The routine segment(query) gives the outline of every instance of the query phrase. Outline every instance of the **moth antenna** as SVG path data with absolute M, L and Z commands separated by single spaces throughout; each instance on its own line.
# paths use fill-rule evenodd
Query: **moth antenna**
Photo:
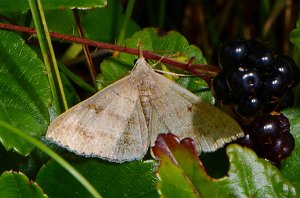
M 138 43 L 138 56 L 139 58 L 143 58 L 142 47 L 142 42 L 139 38 Z

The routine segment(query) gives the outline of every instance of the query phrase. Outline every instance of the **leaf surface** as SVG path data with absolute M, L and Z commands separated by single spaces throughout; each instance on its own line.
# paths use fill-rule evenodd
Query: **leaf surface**
M 299 107 L 295 108 L 287 109 L 283 112 L 285 116 L 289 118 L 290 123 L 291 127 L 291 132 L 295 140 L 295 148 L 290 157 L 285 160 L 283 160 L 281 169 L 284 176 L 289 179 L 289 180 L 295 184 L 298 194 L 300 193 L 300 179 L 299 181 L 300 175 L 300 108 Z
M 14 33 L 1 30 L 0 33 L 0 119 L 5 121 L 15 126 L 28 134 L 37 138 L 41 137 L 47 129 L 49 122 L 49 115 L 48 108 L 51 103 L 51 94 L 49 85 L 44 68 L 44 65 L 37 55 L 30 47 L 26 45 L 24 41 L 21 37 Z M 0 140 L 6 150 L 13 149 L 23 155 L 28 155 L 34 146 L 21 139 L 15 135 L 8 132 L 2 128 L 0 128 Z
M 121 164 L 111 163 L 96 159 L 84 159 L 71 162 L 74 167 L 87 178 L 103 197 L 158 197 L 155 187 L 157 180 L 153 173 L 155 169 L 156 165 L 155 161 L 135 161 Z M 90 194 L 68 173 L 59 165 L 55 161 L 50 161 L 39 172 L 36 180 L 50 197 L 62 198 L 69 197 L 90 197 Z
M 296 28 L 291 31 L 290 36 L 290 41 L 295 45 L 299 48 L 298 49 L 300 48 L 300 20 L 298 20 L 296 24 Z
M 38 198 L 43 198 L 48 197 L 43 191 L 35 182 L 29 181 L 29 179 L 22 173 L 11 172 L 5 171 L 0 177 L 0 193 L 1 197 L 9 197 L 14 198 L 12 197 L 25 198 L 31 197 Z

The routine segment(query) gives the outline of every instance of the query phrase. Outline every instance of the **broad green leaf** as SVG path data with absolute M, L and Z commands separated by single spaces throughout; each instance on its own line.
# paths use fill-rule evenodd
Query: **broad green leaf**
M 292 31 L 290 34 L 290 41 L 299 48 L 300 48 L 300 20 L 298 20 L 296 26 L 297 27 L 293 30 Z
M 186 38 L 179 33 L 175 31 L 163 32 L 159 32 L 159 29 L 153 28 L 146 28 L 141 31 L 139 31 L 132 35 L 132 37 L 127 39 L 124 45 L 131 48 L 137 48 L 137 44 L 140 39 L 142 43 L 142 49 L 151 51 L 155 53 L 160 54 L 164 56 L 170 56 L 172 57 L 177 56 L 181 57 L 186 56 L 189 58 L 194 58 L 193 63 L 201 64 L 205 64 L 207 63 L 200 49 L 193 45 L 189 44 Z M 126 62 L 133 62 L 137 57 L 132 55 L 121 53 L 120 57 L 122 60 L 126 60 Z
M 159 197 L 155 188 L 157 180 L 153 173 L 155 170 L 156 165 L 155 161 L 135 161 L 121 164 L 111 163 L 105 161 L 89 158 L 91 159 L 83 159 L 71 162 L 74 167 L 87 178 L 103 197 Z M 40 171 L 37 176 L 36 182 L 39 184 L 50 197 L 60 198 L 73 197 L 90 197 L 90 194 L 69 174 L 59 165 L 53 161 L 49 161 Z
M 260 197 L 296 197 L 295 189 L 281 174 L 279 170 L 263 159 L 259 159 L 253 151 L 235 144 L 227 146 L 227 154 L 229 158 L 230 166 L 228 176 L 219 179 L 215 179 L 208 176 L 198 158 L 194 143 L 192 139 L 186 138 L 180 141 L 175 135 L 169 134 L 164 134 L 159 136 L 154 147 L 151 149 L 159 160 L 160 164 L 157 173 L 159 179 L 158 188 L 163 197 Z
M 297 188 L 298 195 L 300 192 L 300 179 L 299 181 L 300 175 L 300 108 L 298 107 L 299 108 L 294 108 L 288 109 L 284 111 L 284 115 L 288 117 L 291 125 L 291 132 L 293 136 L 295 139 L 295 148 L 290 157 L 283 161 L 282 164 L 282 172 L 284 176 L 294 183 Z
M 13 197 L 23 198 L 27 198 L 32 197 L 37 198 L 41 197 L 42 198 L 48 197 L 43 191 L 35 182 L 29 181 L 29 180 L 23 173 L 9 172 L 4 172 L 0 177 L 0 196 L 4 198 Z
M 200 49 L 192 45 L 189 45 L 188 41 L 180 33 L 173 31 L 168 32 L 161 36 L 158 29 L 152 28 L 146 28 L 141 31 L 135 33 L 132 37 L 125 40 L 125 46 L 133 48 L 137 48 L 137 44 L 140 39 L 142 42 L 142 49 L 151 51 L 165 56 L 169 56 L 174 55 L 180 57 L 188 57 L 185 59 L 195 58 L 194 63 L 203 64 L 207 63 Z M 118 59 L 116 58 L 110 59 L 106 59 L 106 61 L 102 62 L 100 67 L 102 72 L 97 78 L 101 80 L 101 84 L 104 84 L 106 82 L 112 82 L 121 78 L 128 73 L 133 66 L 134 65 L 134 61 L 137 57 L 129 54 L 121 53 Z M 210 103 L 214 103 L 214 100 L 209 89 L 207 84 L 200 78 L 196 77 L 180 77 L 176 81 L 181 85 L 186 88 L 203 98 L 206 101 Z M 186 73 L 180 69 L 170 66 L 170 69 L 175 72 Z M 149 60 L 149 64 L 151 65 L 151 60 Z
M 82 1 L 78 0 L 42 0 L 43 9 L 47 10 L 66 9 L 71 9 L 75 8 L 82 9 L 88 9 L 107 6 L 107 0 L 86 0 Z M 25 11 L 30 9 L 29 7 L 28 0 L 1 0 L 0 3 L 0 12 L 14 12 Z
M 110 0 L 107 7 L 97 9 L 89 10 L 80 10 L 79 13 L 80 18 L 83 28 L 84 36 L 87 38 L 100 41 L 114 43 L 119 34 L 121 26 L 124 16 L 123 12 L 123 8 L 119 0 Z M 75 24 L 73 14 L 71 10 L 55 10 L 51 11 L 46 11 L 45 13 L 48 26 L 50 31 L 62 33 L 70 35 L 78 35 L 77 28 Z M 129 36 L 141 28 L 132 20 L 130 20 L 128 26 L 126 35 Z M 61 23 L 57 23 L 58 20 Z
M 0 119 L 13 125 L 30 135 L 38 138 L 42 136 L 46 130 L 49 123 L 49 117 L 48 108 L 51 102 L 51 94 L 43 63 L 32 49 L 26 45 L 24 41 L 21 37 L 14 33 L 0 30 Z M 28 155 L 34 146 L 21 139 L 15 135 L 8 132 L 2 128 L 0 128 L 0 140 L 6 150 L 14 149 L 14 150 L 23 155 Z

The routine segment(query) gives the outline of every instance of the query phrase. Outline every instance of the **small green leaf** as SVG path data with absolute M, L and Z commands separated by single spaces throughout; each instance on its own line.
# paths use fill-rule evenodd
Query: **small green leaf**
M 24 41 L 21 37 L 14 33 L 0 30 L 0 119 L 15 126 L 28 134 L 37 138 L 42 136 L 48 127 L 49 121 L 49 115 L 48 108 L 51 102 L 51 94 L 47 77 L 44 69 L 44 65 L 35 52 L 30 47 L 26 45 Z M 7 133 L 3 128 L 0 128 L 0 140 L 6 150 L 13 149 L 23 155 L 28 155 L 34 146 L 11 133 Z
M 299 21 L 298 19 L 297 24 L 295 29 L 291 31 L 290 36 L 290 40 L 293 44 L 297 46 L 298 50 L 300 47 L 300 19 Z
M 71 162 L 72 165 L 89 180 L 96 189 L 105 197 L 159 197 L 155 188 L 157 180 L 153 173 L 155 169 L 156 165 L 155 161 L 135 161 L 121 164 L 111 163 L 96 159 L 87 159 L 83 158 L 83 159 Z M 37 182 L 45 191 L 50 197 L 62 198 L 71 197 L 90 197 L 90 194 L 68 173 L 55 162 L 51 161 L 41 169 L 37 176 Z
M 194 93 L 200 97 L 206 102 L 214 105 L 215 101 L 214 97 L 213 97 L 210 89 L 205 81 L 199 77 L 180 77 L 176 82 L 187 89 Z
M 43 198 L 48 197 L 43 191 L 35 182 L 29 181 L 27 177 L 22 173 L 10 172 L 5 172 L 1 175 L 0 180 L 0 193 L 1 197 L 6 198 L 10 197 L 27 198 L 32 197 L 37 198 L 41 197 Z
M 77 0 L 43 0 L 42 3 L 45 10 L 66 9 L 71 9 L 75 8 L 82 9 L 88 9 L 107 6 L 107 0 L 87 0 L 83 1 Z M 0 3 L 0 12 L 14 12 L 25 11 L 30 9 L 29 7 L 28 0 L 1 0 Z
M 279 170 L 263 159 L 259 159 L 253 151 L 235 144 L 227 146 L 227 153 L 230 163 L 228 177 L 224 177 L 220 179 L 215 179 L 208 176 L 199 160 L 193 140 L 188 137 L 180 141 L 177 137 L 171 134 L 161 134 L 158 138 L 152 150 L 156 157 L 160 160 L 160 164 L 157 173 L 160 180 L 158 184 L 158 189 L 164 197 L 251 197 L 296 197 L 295 188 L 287 180 L 283 178 Z
M 300 193 L 300 179 L 299 181 L 300 175 L 300 108 L 298 107 L 299 108 L 294 108 L 288 109 L 283 112 L 285 116 L 289 118 L 290 123 L 291 127 L 291 132 L 295 140 L 295 148 L 290 157 L 283 161 L 282 164 L 282 172 L 284 176 L 294 183 L 297 188 L 297 192 Z

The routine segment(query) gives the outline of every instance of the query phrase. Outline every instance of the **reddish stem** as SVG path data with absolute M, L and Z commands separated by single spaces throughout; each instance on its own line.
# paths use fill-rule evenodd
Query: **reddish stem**
M 172 59 L 167 58 L 149 51 L 143 49 L 143 55 L 146 59 L 150 59 L 159 61 L 163 63 L 175 66 L 181 68 L 190 72 L 202 78 L 210 85 L 212 79 L 216 74 L 220 72 L 220 68 L 215 66 L 200 64 L 190 64 L 191 61 L 187 63 L 183 63 Z M 111 50 L 118 51 L 134 55 L 138 55 L 138 49 L 129 48 L 112 44 L 101 42 L 91 40 L 83 38 L 66 35 L 61 34 L 53 32 L 50 32 L 50 37 L 62 40 L 66 40 L 72 42 L 83 44 L 88 46 L 92 46 Z M 26 27 L 0 23 L 0 29 L 4 29 L 35 34 L 36 34 L 36 30 L 34 28 L 30 28 Z

